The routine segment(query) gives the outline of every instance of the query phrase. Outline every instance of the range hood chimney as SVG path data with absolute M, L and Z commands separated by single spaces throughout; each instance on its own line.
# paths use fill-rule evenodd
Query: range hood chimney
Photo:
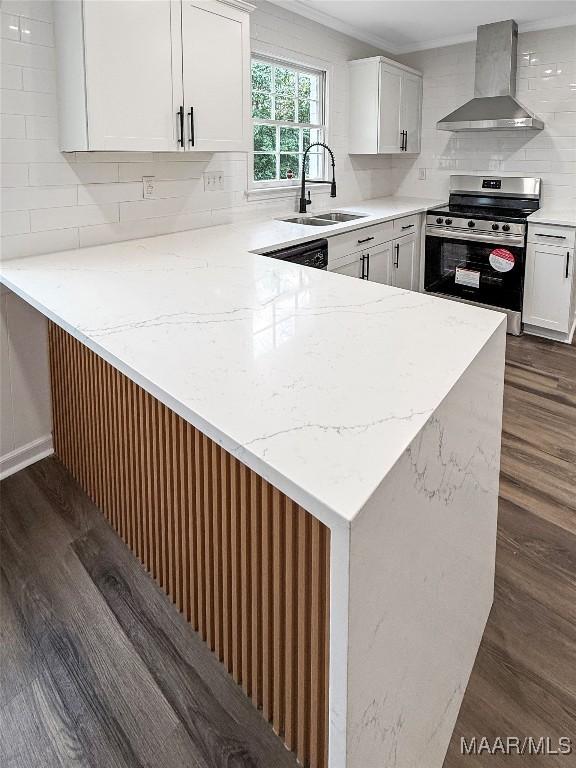
M 474 98 L 438 122 L 437 129 L 451 131 L 462 131 L 526 129 L 541 130 L 545 124 L 515 99 L 516 87 L 518 27 L 515 21 L 509 20 L 480 26 L 477 31 Z

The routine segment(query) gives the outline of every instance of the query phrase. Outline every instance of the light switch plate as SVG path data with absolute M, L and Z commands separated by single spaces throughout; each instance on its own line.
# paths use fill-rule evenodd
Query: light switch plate
M 419 168 L 418 171 L 418 179 L 421 180 L 426 180 L 426 168 Z
M 207 172 L 203 173 L 204 185 L 204 189 L 209 192 L 216 191 L 220 191 L 224 190 L 225 186 L 224 178 L 224 174 L 221 172 L 215 171 L 217 172 Z

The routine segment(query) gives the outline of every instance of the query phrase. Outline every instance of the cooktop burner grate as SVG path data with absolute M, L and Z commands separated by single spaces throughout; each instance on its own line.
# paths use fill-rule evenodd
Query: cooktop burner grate
M 528 215 L 533 212 L 532 210 L 518 209 L 516 210 L 497 208 L 449 205 L 447 208 L 439 209 L 435 209 L 433 213 L 443 216 L 461 216 L 485 220 L 489 220 L 524 223 Z

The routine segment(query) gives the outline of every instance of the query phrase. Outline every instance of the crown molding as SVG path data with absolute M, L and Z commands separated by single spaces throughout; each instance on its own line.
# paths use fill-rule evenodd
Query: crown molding
M 476 41 L 476 29 L 470 33 L 439 38 L 417 44 L 413 44 L 401 47 L 395 53 L 403 54 L 443 47 Z M 568 16 L 539 20 L 518 25 L 519 34 L 535 31 L 539 31 L 576 25 L 576 14 Z
M 302 16 L 348 36 L 371 45 L 385 52 L 397 55 L 438 48 L 470 42 L 476 40 L 476 28 L 468 33 L 437 38 L 419 43 L 400 45 L 373 33 L 368 33 L 349 25 L 325 12 L 312 7 L 302 0 L 267 0 L 270 2 L 296 14 Z M 540 20 L 519 24 L 519 33 L 558 28 L 566 26 L 576 25 L 576 13 L 566 16 Z
M 268 2 L 281 7 L 286 10 L 309 19 L 329 28 L 360 41 L 371 45 L 384 52 L 393 53 L 400 53 L 401 51 L 397 45 L 386 39 L 374 34 L 365 32 L 354 27 L 324 12 L 310 6 L 301 0 L 268 0 Z

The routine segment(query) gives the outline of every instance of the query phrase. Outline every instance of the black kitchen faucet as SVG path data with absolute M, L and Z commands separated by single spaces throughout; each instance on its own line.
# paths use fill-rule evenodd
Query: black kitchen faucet
M 308 183 L 331 184 L 330 197 L 335 198 L 336 196 L 335 165 L 334 154 L 327 144 L 320 142 L 316 142 L 309 145 L 304 152 L 302 160 L 302 168 L 301 191 L 299 202 L 299 213 L 306 213 L 307 206 L 312 203 L 309 190 L 307 199 L 306 196 L 306 181 L 305 164 L 307 155 L 311 148 L 315 146 L 320 146 L 327 150 L 331 156 L 332 172 L 332 181 L 322 180 L 309 180 Z

